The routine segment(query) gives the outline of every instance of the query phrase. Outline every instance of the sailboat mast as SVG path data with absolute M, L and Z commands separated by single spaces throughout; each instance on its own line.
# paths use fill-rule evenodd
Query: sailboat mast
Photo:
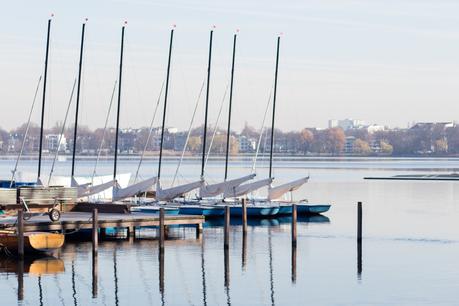
M 272 179 L 272 167 L 273 155 L 274 139 L 275 117 L 276 104 L 277 90 L 278 70 L 279 56 L 280 40 L 280 36 L 278 36 L 277 41 L 276 63 L 275 68 L 275 77 L 274 86 L 273 107 L 272 116 L 271 137 L 270 151 L 269 170 L 269 178 Z
M 115 142 L 114 163 L 113 179 L 116 180 L 117 168 L 118 147 L 119 129 L 120 109 L 121 101 L 122 79 L 123 54 L 124 50 L 124 43 L 125 25 L 122 26 L 121 43 L 120 57 L 119 74 L 118 95 L 117 115 L 116 120 Z
M 213 34 L 213 30 L 211 30 L 210 33 L 209 50 L 208 61 L 207 78 L 206 97 L 205 112 L 205 116 L 203 134 L 202 160 L 201 173 L 201 179 L 205 178 L 204 177 L 205 160 L 206 150 L 207 127 L 208 113 L 209 92 L 211 68 L 212 48 Z
M 78 81 L 77 88 L 76 105 L 75 120 L 74 124 L 73 147 L 72 158 L 71 177 L 74 177 L 75 169 L 76 144 L 77 140 L 78 121 L 79 109 L 80 94 L 81 80 L 82 62 L 83 58 L 84 43 L 85 29 L 86 23 L 85 21 L 82 25 L 81 39 L 80 50 L 79 62 Z
M 232 105 L 233 89 L 234 73 L 235 57 L 236 47 L 237 35 L 235 32 L 233 39 L 233 44 L 232 61 L 231 72 L 230 91 L 229 100 L 228 121 L 227 131 L 226 144 L 226 148 L 225 169 L 225 174 L 224 178 L 225 182 L 227 180 L 228 170 L 229 152 L 230 146 L 230 131 L 231 123 Z
M 170 36 L 170 40 L 168 58 L 167 73 L 166 77 L 165 94 L 163 109 L 163 114 L 161 132 L 160 146 L 160 150 L 158 168 L 157 178 L 159 182 L 161 171 L 162 156 L 163 148 L 164 135 L 167 105 L 168 94 L 169 82 L 170 73 L 171 57 L 172 53 L 173 39 L 174 29 L 171 29 Z
M 41 117 L 40 133 L 39 146 L 39 153 L 38 168 L 37 181 L 40 181 L 41 171 L 42 154 L 43 142 L 44 119 L 45 111 L 46 92 L 47 78 L 48 62 L 50 37 L 51 23 L 52 19 L 51 18 L 48 20 L 46 50 L 45 61 L 44 81 L 43 86 L 42 108 Z

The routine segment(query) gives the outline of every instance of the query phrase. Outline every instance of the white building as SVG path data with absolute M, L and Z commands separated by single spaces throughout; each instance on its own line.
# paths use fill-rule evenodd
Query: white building
M 49 152 L 55 152 L 56 150 L 61 151 L 66 151 L 67 149 L 67 141 L 65 136 L 60 134 L 49 134 L 45 136 L 46 143 L 46 147 Z M 59 144 L 59 140 L 60 138 L 60 142 Z
M 329 120 L 329 128 L 334 128 L 339 127 L 345 130 L 356 128 L 360 128 L 365 126 L 365 122 L 363 120 L 353 119 L 344 119 L 342 120 L 333 119 Z
M 256 148 L 256 141 L 248 138 L 245 136 L 239 136 L 239 152 L 243 153 L 256 151 L 255 150 Z

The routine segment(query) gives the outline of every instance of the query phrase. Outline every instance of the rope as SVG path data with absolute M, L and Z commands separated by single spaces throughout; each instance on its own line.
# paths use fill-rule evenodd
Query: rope
M 137 182 L 138 174 L 146 152 L 153 130 L 154 119 L 155 119 L 158 108 L 160 103 L 163 90 L 165 83 L 165 81 L 163 81 L 161 88 L 154 111 L 150 124 L 148 137 L 145 143 L 144 149 L 140 158 L 136 173 L 135 175 L 134 184 Z
M 100 159 L 101 153 L 102 148 L 104 143 L 108 122 L 110 115 L 114 97 L 116 89 L 117 81 L 116 79 L 115 81 L 108 109 L 105 121 L 103 133 L 102 137 L 101 142 L 98 149 L 98 154 L 95 163 L 91 180 L 92 184 L 94 183 L 94 178 L 96 174 L 97 166 Z
M 28 120 L 25 132 L 23 138 L 20 151 L 16 161 L 14 169 L 12 171 L 12 176 L 10 184 L 10 188 L 12 188 L 13 182 L 14 181 L 16 172 L 18 167 L 19 161 L 21 159 L 25 145 L 25 144 L 29 130 L 31 121 L 31 117 L 33 112 L 39 88 L 42 78 L 42 76 L 40 75 L 35 92 L 31 108 L 29 113 Z
M 71 93 L 66 112 L 63 124 L 62 125 L 61 133 L 60 133 L 55 154 L 50 172 L 49 178 L 48 181 L 48 186 L 49 186 L 54 170 L 55 163 L 59 153 L 59 148 L 61 144 L 62 138 L 64 134 L 66 124 L 72 100 L 73 100 L 74 90 L 76 85 L 77 79 L 75 78 L 72 89 Z

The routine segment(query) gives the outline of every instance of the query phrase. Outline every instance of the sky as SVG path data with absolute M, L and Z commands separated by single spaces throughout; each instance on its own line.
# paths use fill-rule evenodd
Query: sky
M 152 0 L 75 0 L 5 1 L 0 14 L 0 104 L 0 127 L 10 129 L 26 122 L 38 79 L 43 74 L 47 19 L 54 13 L 52 22 L 45 127 L 53 127 L 57 121 L 63 121 L 74 80 L 77 76 L 81 23 L 87 18 L 79 124 L 92 128 L 103 127 L 113 87 L 118 75 L 121 26 L 127 20 L 120 124 L 122 128 L 148 126 L 152 119 L 156 103 L 166 72 L 169 31 L 176 24 L 168 106 L 167 125 L 184 130 L 188 128 L 201 86 L 206 77 L 209 31 L 215 26 L 209 109 L 209 124 L 215 124 L 223 100 L 223 110 L 219 126 L 226 126 L 228 98 L 222 99 L 229 82 L 233 34 L 239 29 L 236 59 L 232 125 L 235 130 L 241 130 L 245 123 L 255 127 L 260 127 L 273 84 L 277 35 L 281 34 L 281 40 L 276 121 L 276 127 L 286 131 L 312 127 L 326 127 L 329 119 L 353 118 L 394 127 L 405 127 L 412 121 L 451 121 L 459 118 L 459 1 L 389 0 L 381 1 L 359 0 L 257 0 L 185 0 L 156 1 Z M 202 124 L 204 115 L 204 100 L 200 99 L 194 126 Z M 39 122 L 41 106 L 41 88 L 32 117 L 33 122 Z M 75 101 L 73 100 L 67 124 L 73 123 Z M 161 125 L 159 111 L 155 118 L 155 126 Z M 115 126 L 113 110 L 109 125 Z

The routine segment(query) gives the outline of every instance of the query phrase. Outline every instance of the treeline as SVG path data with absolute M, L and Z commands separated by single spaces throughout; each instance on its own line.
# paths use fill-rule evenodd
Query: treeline
M 315 128 L 305 128 L 300 131 L 283 132 L 277 128 L 274 132 L 274 152 L 279 153 L 297 155 L 359 155 L 363 156 L 376 155 L 399 156 L 430 155 L 441 156 L 459 154 L 459 126 L 446 127 L 441 124 L 425 124 L 406 129 L 396 129 L 380 131 L 369 133 L 367 128 L 353 129 L 345 131 L 340 128 L 319 129 Z M 105 131 L 101 129 L 92 130 L 86 127 L 80 127 L 78 131 L 77 153 L 90 155 L 98 153 L 103 138 L 102 153 L 111 155 L 114 151 L 115 137 L 115 128 L 110 128 Z M 265 129 L 261 138 L 257 129 L 246 125 L 240 133 L 231 132 L 229 149 L 232 154 L 255 152 L 260 138 L 259 152 L 268 152 L 270 148 L 270 129 Z M 138 154 L 144 150 L 149 134 L 149 128 L 125 129 L 120 131 L 119 146 L 120 152 L 124 154 Z M 10 131 L 0 129 L 0 154 L 14 154 L 18 153 L 24 140 L 26 124 Z M 164 140 L 164 149 L 178 152 L 182 150 L 187 138 L 187 132 L 170 129 L 166 129 Z M 212 143 L 211 152 L 217 154 L 224 154 L 226 150 L 226 131 L 221 129 L 214 131 L 211 126 L 208 130 L 208 145 L 214 132 L 215 136 Z M 33 154 L 38 152 L 40 128 L 32 123 L 25 141 L 24 154 Z M 190 153 L 197 154 L 202 153 L 202 126 L 191 130 L 186 150 Z M 150 136 L 146 150 L 150 152 L 159 151 L 160 135 L 160 128 L 155 128 Z M 67 128 L 64 133 L 66 140 L 65 148 L 60 150 L 68 152 L 73 149 L 73 128 Z M 44 135 L 59 135 L 63 128 L 57 123 L 53 128 L 44 130 Z M 44 139 L 44 149 L 49 151 L 53 149 Z

